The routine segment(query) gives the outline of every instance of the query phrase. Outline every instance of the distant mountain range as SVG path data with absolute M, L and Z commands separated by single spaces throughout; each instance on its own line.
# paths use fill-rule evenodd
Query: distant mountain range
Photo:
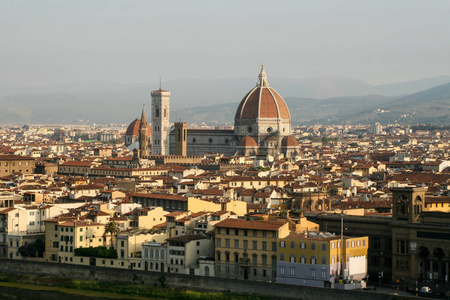
M 363 81 L 338 77 L 299 79 L 270 78 L 269 82 L 285 99 L 291 112 L 293 124 L 330 124 L 350 122 L 355 123 L 371 123 L 375 122 L 388 123 L 398 122 L 408 124 L 420 123 L 441 124 L 450 124 L 450 76 L 444 76 L 388 85 L 373 86 Z M 40 87 L 0 87 L 0 123 L 24 124 L 39 123 L 45 124 L 108 123 L 129 123 L 139 115 L 144 103 L 148 114 L 150 114 L 150 91 L 157 89 L 159 85 L 100 83 L 75 83 L 71 84 Z M 183 120 L 190 123 L 214 125 L 233 124 L 235 111 L 241 99 L 256 83 L 256 78 L 235 78 L 222 80 L 190 79 L 183 79 L 164 82 L 162 88 L 171 91 L 171 121 Z

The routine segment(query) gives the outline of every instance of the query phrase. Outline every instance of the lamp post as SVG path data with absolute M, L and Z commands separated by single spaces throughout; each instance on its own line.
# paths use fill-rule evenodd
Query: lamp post
M 340 277 L 343 279 L 344 272 L 343 267 L 343 227 L 344 229 L 343 224 L 344 215 L 342 211 L 341 212 L 341 233 L 340 250 Z

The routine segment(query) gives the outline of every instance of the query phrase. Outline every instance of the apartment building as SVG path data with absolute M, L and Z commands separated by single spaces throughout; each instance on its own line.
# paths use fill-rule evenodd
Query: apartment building
M 283 283 L 301 285 L 323 287 L 333 287 L 336 280 L 341 277 L 350 280 L 360 280 L 367 276 L 367 259 L 368 237 L 362 237 L 352 238 L 339 236 L 326 232 L 305 232 L 301 233 L 292 233 L 285 237 L 279 239 L 279 247 L 277 253 L 277 283 Z M 343 246 L 341 249 L 341 241 L 343 241 Z
M 286 237 L 289 233 L 289 224 L 285 221 L 247 221 L 240 219 L 227 219 L 220 222 L 215 225 L 215 263 L 216 267 L 215 274 L 218 277 L 224 277 L 236 279 L 268 281 L 274 281 L 276 278 L 276 268 L 277 246 L 278 238 Z

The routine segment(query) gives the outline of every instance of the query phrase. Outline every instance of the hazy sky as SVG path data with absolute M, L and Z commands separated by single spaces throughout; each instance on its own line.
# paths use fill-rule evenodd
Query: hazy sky
M 154 83 L 161 76 L 166 80 L 180 78 L 222 78 L 256 76 L 263 62 L 270 77 L 302 78 L 322 76 L 343 76 L 361 79 L 373 84 L 390 83 L 450 74 L 450 0 L 417 1 L 413 0 L 397 1 L 325 0 L 301 1 L 251 1 L 245 0 L 229 1 L 167 1 L 97 0 L 80 1 L 40 1 L 0 0 L 0 85 L 46 85 L 84 81 L 109 81 L 123 83 Z

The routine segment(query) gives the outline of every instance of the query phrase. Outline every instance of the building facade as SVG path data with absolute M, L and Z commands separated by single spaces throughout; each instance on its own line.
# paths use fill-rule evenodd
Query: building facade
M 170 114 L 170 92 L 159 89 L 151 93 L 152 101 L 152 133 L 153 137 L 152 148 L 151 154 L 156 155 L 156 154 L 167 155 L 169 154 L 169 150 Z
M 289 233 L 289 226 L 287 222 L 264 221 L 246 221 L 239 219 L 227 219 L 220 222 L 215 225 L 215 262 L 216 268 L 215 273 L 216 277 L 223 277 L 237 279 L 264 281 L 275 281 L 276 277 L 276 268 L 277 246 L 278 238 L 287 236 Z

